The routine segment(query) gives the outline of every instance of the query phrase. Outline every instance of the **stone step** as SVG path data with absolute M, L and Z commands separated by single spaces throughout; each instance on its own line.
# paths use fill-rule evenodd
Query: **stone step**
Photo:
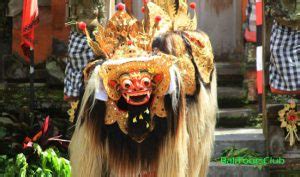
M 241 128 L 227 129 L 217 128 L 215 132 L 215 139 L 214 148 L 213 159 L 219 157 L 224 149 L 231 147 L 240 148 L 247 148 L 251 150 L 255 151 L 263 155 L 265 154 L 265 140 L 262 129 L 250 128 Z
M 245 97 L 245 93 L 246 94 L 244 89 L 240 87 L 224 87 L 220 86 L 220 88 L 219 86 L 217 90 L 218 92 L 218 98 L 226 98 L 243 99 Z
M 225 62 L 223 61 L 230 62 L 244 62 L 245 60 L 244 55 L 243 55 L 240 53 L 233 53 L 229 54 L 225 54 L 219 55 L 215 55 L 214 58 L 216 62 Z
M 209 166 L 209 171 L 207 177 L 269 177 L 269 169 L 268 167 L 264 167 L 261 169 L 260 169 L 254 165 L 238 165 L 224 164 L 216 162 L 211 162 Z
M 243 68 L 241 63 L 233 62 L 218 62 L 216 63 L 217 73 L 217 81 L 219 86 L 235 86 L 242 87 L 244 78 L 243 76 L 243 72 L 242 68 Z
M 243 75 L 243 71 L 242 68 L 243 68 L 241 63 L 225 62 L 218 62 L 216 63 L 217 73 L 219 75 L 236 75 L 241 76 Z
M 253 127 L 254 126 L 255 126 L 261 122 L 261 120 L 257 118 L 257 112 L 256 108 L 252 108 L 250 107 L 248 108 L 223 108 L 219 109 L 217 119 L 217 127 L 230 128 Z
M 239 75 L 234 76 L 228 75 L 218 75 L 217 78 L 217 82 L 218 86 L 227 87 L 243 87 L 244 85 L 244 77 Z
M 256 109 L 255 111 L 254 108 L 223 108 L 225 109 L 220 109 L 218 112 L 218 118 L 230 117 L 234 118 L 235 117 L 242 118 L 246 117 L 245 118 L 249 117 L 255 113 L 256 113 Z
M 242 107 L 246 105 L 245 98 L 246 100 L 246 90 L 240 87 L 225 87 L 219 86 L 217 90 L 218 94 L 218 104 L 220 108 L 237 108 Z

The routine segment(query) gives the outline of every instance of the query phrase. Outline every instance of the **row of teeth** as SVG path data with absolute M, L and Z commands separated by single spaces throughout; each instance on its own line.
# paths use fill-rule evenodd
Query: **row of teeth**
M 143 95 L 145 94 L 136 95 L 132 95 L 126 94 L 126 100 L 129 101 L 130 100 L 130 96 L 138 96 Z M 150 93 L 147 93 L 147 97 L 150 98 Z

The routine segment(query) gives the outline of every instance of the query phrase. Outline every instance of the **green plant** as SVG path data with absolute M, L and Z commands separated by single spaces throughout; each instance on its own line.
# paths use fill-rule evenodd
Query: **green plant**
M 2 113 L 0 116 L 0 154 L 5 154 L 9 156 L 13 156 L 17 153 L 21 153 L 26 147 L 31 147 L 33 143 L 37 143 L 44 149 L 51 146 L 56 146 L 62 152 L 67 153 L 67 149 L 69 141 L 64 139 L 68 139 L 62 131 L 61 127 L 56 126 L 58 122 L 55 122 L 47 116 L 45 119 L 40 116 L 34 116 L 33 114 L 23 115 L 17 115 L 6 113 Z
M 249 125 L 250 123 L 251 127 L 260 128 L 262 128 L 262 124 L 263 116 L 262 114 L 253 114 L 255 115 L 251 115 L 249 121 Z
M 253 158 L 257 157 L 261 157 L 262 155 L 258 153 L 247 148 L 242 148 L 238 149 L 234 147 L 229 147 L 225 149 L 224 149 L 221 154 L 220 157 L 217 158 L 212 161 L 220 161 L 221 157 L 225 157 L 229 158 L 234 157 Z
M 268 103 L 283 104 L 285 104 L 289 102 L 289 100 L 294 99 L 292 98 L 296 98 L 296 95 L 284 95 L 274 94 L 269 91 L 267 92 L 267 96 L 266 98 Z
M 15 158 L 9 158 L 5 155 L 0 156 L 0 176 L 11 177 L 17 176 L 24 177 L 32 177 L 36 176 L 43 177 L 67 177 L 71 176 L 71 168 L 70 163 L 66 158 L 60 157 L 59 152 L 53 148 L 48 148 L 44 152 L 38 144 L 33 144 L 32 151 L 26 151 L 22 153 L 17 154 Z

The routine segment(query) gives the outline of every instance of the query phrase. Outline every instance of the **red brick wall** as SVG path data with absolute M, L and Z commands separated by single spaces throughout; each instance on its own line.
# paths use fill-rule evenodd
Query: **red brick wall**
M 54 38 L 56 38 L 67 42 L 69 34 L 69 28 L 65 27 L 66 13 L 66 5 L 64 0 L 52 0 L 52 7 L 51 9 L 53 21 L 52 19 L 53 37 Z

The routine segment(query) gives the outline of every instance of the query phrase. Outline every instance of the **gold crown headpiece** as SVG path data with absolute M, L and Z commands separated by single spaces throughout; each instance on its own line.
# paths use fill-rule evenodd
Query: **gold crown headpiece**
M 179 30 L 196 30 L 197 24 L 196 11 L 194 11 L 194 17 L 190 19 L 190 15 L 188 12 L 188 6 L 185 0 L 179 0 L 178 10 L 176 11 L 175 0 L 167 0 L 165 1 L 153 0 L 153 2 L 146 2 L 144 8 L 145 19 L 141 22 L 127 13 L 126 13 L 124 4 L 118 4 L 117 8 L 118 10 L 108 22 L 106 27 L 99 25 L 94 33 L 95 40 L 92 40 L 87 30 L 85 30 L 88 39 L 88 43 L 96 55 L 104 55 L 107 59 L 127 58 L 141 56 L 153 50 L 151 47 L 154 37 L 163 32 Z M 191 8 L 195 10 L 195 4 L 191 3 Z

